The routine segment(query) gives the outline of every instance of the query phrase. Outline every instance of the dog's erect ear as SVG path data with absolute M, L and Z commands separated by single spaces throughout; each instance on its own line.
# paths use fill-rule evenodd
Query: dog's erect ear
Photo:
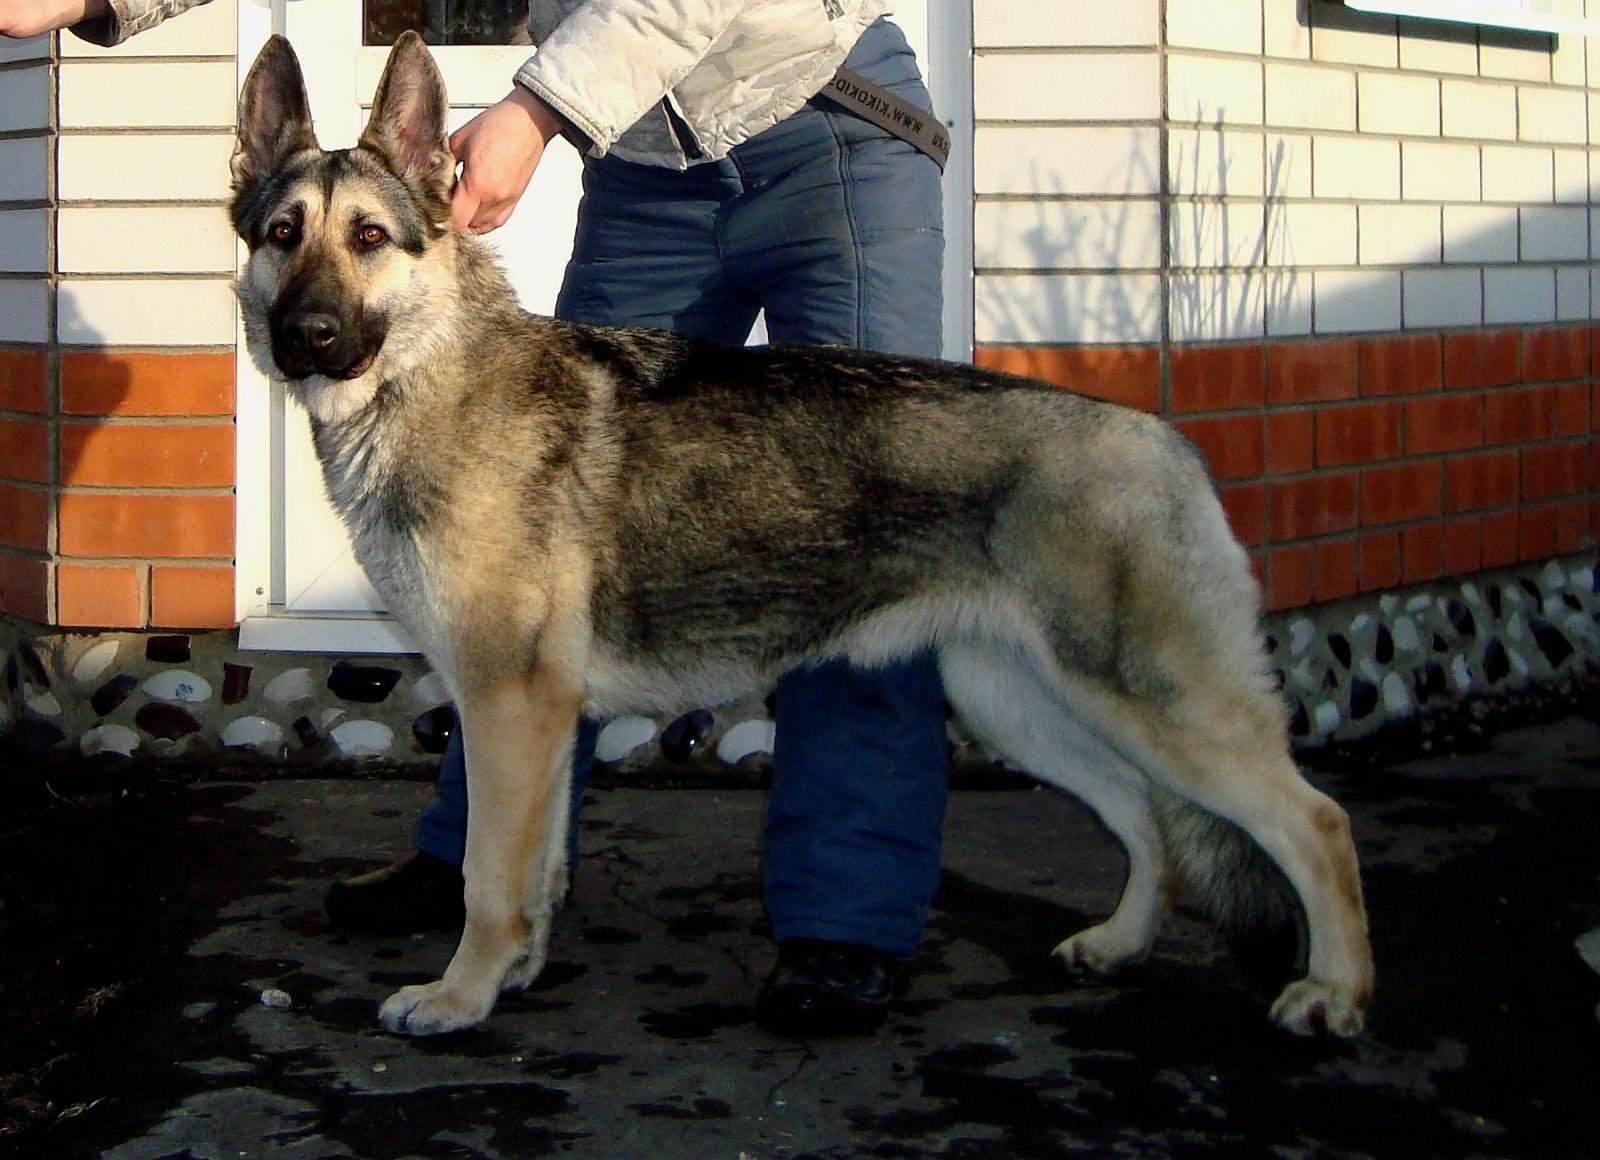
M 285 37 L 274 35 L 261 51 L 246 77 L 240 100 L 236 146 L 231 162 L 234 191 L 240 194 L 258 184 L 295 152 L 317 148 L 304 81 L 297 57 Z
M 448 203 L 455 163 L 449 149 L 446 130 L 448 102 L 442 77 L 421 36 L 409 30 L 396 39 L 377 89 L 371 116 L 359 146 L 381 155 L 394 173 Z

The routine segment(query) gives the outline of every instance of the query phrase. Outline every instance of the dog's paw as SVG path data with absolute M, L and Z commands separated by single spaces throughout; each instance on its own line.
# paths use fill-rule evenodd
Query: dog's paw
M 468 1001 L 444 989 L 442 981 L 428 984 L 408 986 L 390 996 L 382 1005 L 379 1012 L 379 1021 L 386 1030 L 399 1034 L 422 1036 L 443 1034 L 474 1026 L 487 1017 L 492 1005 Z
M 1107 977 L 1113 975 L 1123 967 L 1141 957 L 1144 948 L 1132 944 L 1122 933 L 1107 922 L 1084 930 L 1060 943 L 1052 953 L 1065 969 L 1074 974 Z
M 1308 1036 L 1326 1033 L 1343 1037 L 1359 1035 L 1365 1026 L 1367 998 L 1352 988 L 1340 986 L 1307 976 L 1291 984 L 1282 992 L 1271 1008 L 1270 1017 L 1279 1027 L 1298 1035 Z

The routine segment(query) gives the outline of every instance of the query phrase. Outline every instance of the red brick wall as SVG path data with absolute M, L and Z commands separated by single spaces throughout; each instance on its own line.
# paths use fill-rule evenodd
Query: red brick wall
M 1163 415 L 1195 442 L 1210 463 L 1235 531 L 1251 551 L 1273 610 L 1571 552 L 1593 544 L 1600 525 L 1600 481 L 1595 452 L 1600 420 L 1600 328 L 1568 326 L 1333 339 L 1131 348 L 983 347 L 977 353 L 978 364 L 1028 375 Z
M 0 610 L 38 621 L 83 628 L 212 627 L 233 624 L 234 484 L 234 357 L 232 351 L 169 353 L 25 350 L 0 350 Z

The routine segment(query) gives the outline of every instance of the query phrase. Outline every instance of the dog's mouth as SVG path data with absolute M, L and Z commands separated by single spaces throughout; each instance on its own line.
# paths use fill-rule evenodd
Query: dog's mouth
M 289 382 L 298 382 L 318 375 L 334 381 L 350 381 L 365 375 L 375 363 L 382 345 L 360 352 L 352 359 L 316 357 L 274 342 L 273 359 L 279 370 Z

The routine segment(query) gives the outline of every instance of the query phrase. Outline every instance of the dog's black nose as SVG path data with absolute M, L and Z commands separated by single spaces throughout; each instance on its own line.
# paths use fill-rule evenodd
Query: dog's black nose
M 340 325 L 338 319 L 332 315 L 318 312 L 304 312 L 288 315 L 283 319 L 282 326 L 284 337 L 291 348 L 299 352 L 315 354 L 328 352 L 340 338 Z

